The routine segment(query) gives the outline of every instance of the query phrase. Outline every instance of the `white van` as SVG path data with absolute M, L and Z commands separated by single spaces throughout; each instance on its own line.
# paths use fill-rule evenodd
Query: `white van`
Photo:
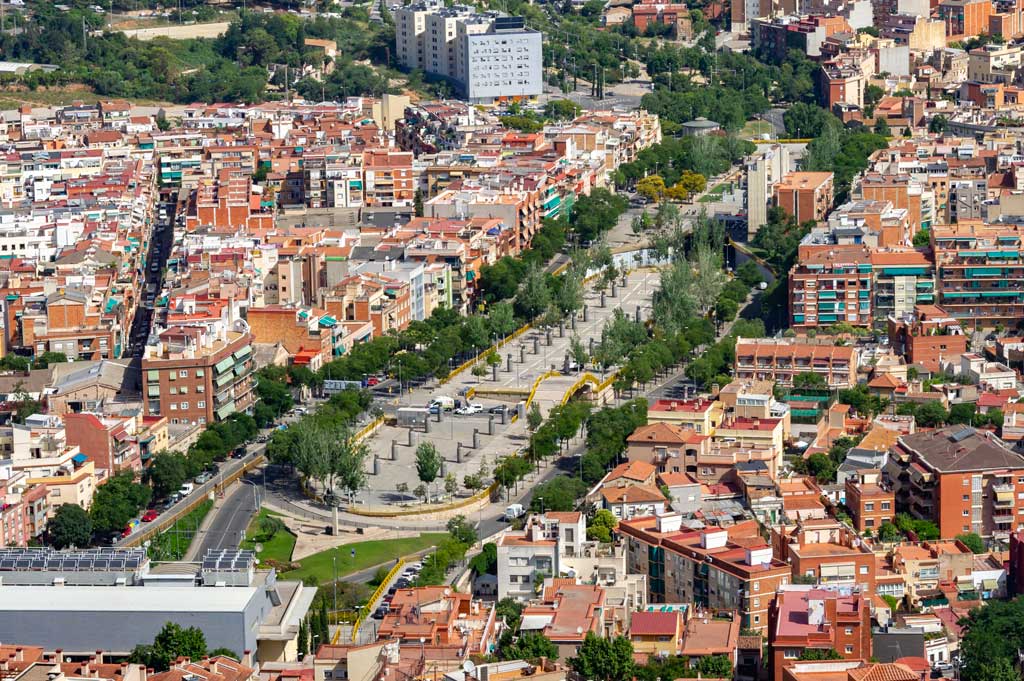
M 455 400 L 451 396 L 441 395 L 433 398 L 428 406 L 432 407 L 436 406 L 445 411 L 452 411 L 455 407 Z
M 194 489 L 193 483 L 187 482 L 181 485 L 179 492 L 183 498 L 192 493 Z
M 504 517 L 506 521 L 511 521 L 524 515 L 525 514 L 525 510 L 522 504 L 513 504 L 507 507 L 505 511 Z

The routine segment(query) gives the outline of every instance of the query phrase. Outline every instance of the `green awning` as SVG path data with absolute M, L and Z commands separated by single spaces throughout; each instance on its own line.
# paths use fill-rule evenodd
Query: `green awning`
M 150 381 L 159 381 L 159 370 L 147 370 L 147 379 Z
M 219 419 L 223 419 L 235 412 L 235 403 L 232 401 L 216 409 L 216 414 Z
M 221 373 L 227 370 L 233 366 L 234 362 L 233 357 L 226 357 L 215 365 L 215 369 L 216 373 Z
M 148 388 L 148 397 L 158 397 L 160 393 L 160 389 L 159 385 L 149 385 Z
M 249 356 L 252 353 L 251 346 L 247 345 L 236 352 L 232 354 L 236 360 L 244 358 Z
M 998 589 L 998 580 L 994 579 L 986 579 L 982 581 L 982 586 L 984 590 L 989 590 L 989 591 Z
M 234 375 L 231 371 L 223 374 L 217 378 L 215 382 L 218 388 L 222 387 L 234 379 Z
M 337 324 L 337 320 L 333 317 L 329 315 L 325 315 L 320 318 L 319 323 L 322 326 L 329 327 L 333 327 Z
M 240 377 L 248 373 L 248 367 L 243 364 L 239 364 L 234 367 L 234 374 Z

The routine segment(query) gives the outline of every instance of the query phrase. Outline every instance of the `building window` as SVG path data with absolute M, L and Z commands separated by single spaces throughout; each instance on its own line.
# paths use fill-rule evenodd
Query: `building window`
M 170 402 L 170 410 L 174 411 L 177 410 L 177 404 L 172 402 L 171 404 Z
M 756 624 L 760 622 L 760 617 L 759 615 L 755 615 L 753 619 L 754 623 Z
M 846 647 L 845 645 L 845 653 L 848 654 L 852 654 L 855 648 L 851 645 L 847 645 Z
M 197 407 L 201 409 L 205 408 L 207 406 L 206 405 L 205 401 L 198 401 L 197 403 Z
M 970 511 L 966 509 L 965 508 L 962 512 L 962 515 L 965 517 L 969 517 L 970 513 Z
M 859 567 L 859 570 L 860 574 L 868 574 L 869 570 L 868 566 L 864 565 L 863 565 Z
M 962 495 L 962 501 L 969 501 L 969 495 Z
M 784 659 L 798 659 L 801 651 L 794 649 L 785 649 L 784 652 Z
M 853 634 L 853 630 L 852 627 L 846 627 L 845 630 L 845 634 L 847 635 L 851 635 Z
M 891 510 L 891 503 L 887 501 L 883 501 L 882 503 L 881 501 L 881 509 L 882 511 L 886 511 Z
M 874 503 L 872 502 L 866 502 L 865 505 L 865 512 L 869 512 L 874 510 Z
M 756 581 L 753 584 L 753 589 L 755 592 L 760 591 L 760 583 Z

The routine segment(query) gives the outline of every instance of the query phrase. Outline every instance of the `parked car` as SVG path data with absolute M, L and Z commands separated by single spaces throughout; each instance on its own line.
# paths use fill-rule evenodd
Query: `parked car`
M 372 616 L 375 619 L 382 619 L 388 613 L 389 609 L 387 605 L 380 605 L 374 612 Z
M 509 412 L 509 407 L 503 404 L 499 404 L 491 407 L 487 410 L 489 414 L 500 414 Z
M 231 458 L 238 459 L 245 457 L 247 453 L 246 447 L 244 445 L 236 447 L 231 454 Z
M 212 473 L 207 472 L 203 472 L 196 476 L 194 481 L 197 485 L 201 485 L 206 483 L 210 481 L 213 477 Z
M 141 521 L 146 523 L 151 522 L 155 520 L 159 517 L 159 512 L 156 508 L 146 509 L 145 513 L 141 517 Z
M 120 536 L 123 538 L 130 536 L 134 528 L 130 525 L 127 525 L 122 531 Z
M 375 376 L 371 376 L 366 379 L 366 387 L 372 387 L 377 385 L 380 383 L 380 379 Z
M 183 497 L 187 496 L 194 491 L 194 487 L 193 483 L 186 482 L 182 484 L 179 490 L 179 494 Z
M 471 415 L 481 413 L 483 412 L 483 406 L 478 403 L 469 403 L 464 406 L 460 407 L 454 411 L 459 415 Z

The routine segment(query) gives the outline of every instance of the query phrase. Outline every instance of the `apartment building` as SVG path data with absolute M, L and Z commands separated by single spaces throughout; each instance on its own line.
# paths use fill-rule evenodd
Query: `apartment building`
M 791 326 L 800 329 L 822 327 L 841 322 L 857 326 L 870 326 L 873 320 L 873 277 L 870 250 L 864 246 L 817 246 L 801 243 L 798 261 L 790 272 L 789 281 Z
M 527 29 L 523 18 L 501 16 L 494 12 L 476 13 L 473 8 L 462 5 L 447 6 L 433 0 L 423 0 L 400 8 L 395 12 L 396 32 L 396 55 L 402 65 L 452 80 L 459 88 L 464 97 L 473 103 L 487 103 L 508 98 L 533 96 L 542 92 L 542 35 L 538 32 Z
M 792 172 L 785 175 L 781 181 L 774 186 L 775 204 L 783 209 L 790 215 L 794 216 L 798 223 L 823 220 L 832 207 L 834 188 L 834 174 L 830 172 Z
M 989 24 L 989 18 L 994 12 L 993 3 L 989 0 L 941 0 L 938 5 L 938 16 L 945 22 L 947 39 L 951 41 L 958 40 L 978 35 L 987 32 Z
M 222 420 L 236 412 L 250 412 L 253 406 L 252 355 L 252 335 L 244 323 L 236 323 L 231 331 L 220 325 L 171 327 L 161 332 L 152 345 L 147 345 L 142 360 L 142 370 L 144 402 L 147 415 L 161 415 L 169 418 L 172 425 L 204 424 Z
M 612 622 L 609 616 L 613 610 L 608 602 L 606 590 L 598 584 L 577 585 L 573 579 L 557 578 L 540 593 L 539 603 L 529 605 L 523 609 L 520 631 L 539 633 L 556 645 L 560 657 L 567 658 L 576 655 L 588 634 L 595 634 L 605 639 L 610 633 Z
M 95 463 L 96 468 L 107 471 L 110 476 L 122 471 L 142 472 L 142 460 L 136 418 L 109 417 L 92 413 L 70 413 L 63 416 L 68 444 L 78 446 L 82 454 Z
M 712 435 L 724 416 L 724 410 L 722 405 L 719 401 L 701 397 L 689 399 L 679 400 L 658 399 L 648 404 L 648 423 L 666 423 L 690 429 L 700 435 Z
M 290 355 L 295 356 L 304 353 L 312 359 L 308 364 L 311 370 L 316 371 L 322 364 L 330 361 L 334 354 L 332 322 L 337 323 L 336 318 L 330 316 L 326 311 L 309 308 L 300 308 L 277 306 L 250 307 L 247 313 L 247 319 L 255 344 L 280 343 Z
M 772 601 L 768 634 L 769 653 L 771 657 L 772 679 L 783 679 L 784 668 L 797 661 L 806 649 L 833 649 L 845 660 L 868 660 L 872 655 L 870 600 L 866 595 L 855 589 L 852 593 L 809 585 L 788 585 L 780 588 Z
M 398 641 L 418 650 L 422 658 L 428 661 L 464 658 L 485 653 L 496 642 L 497 624 L 494 605 L 474 599 L 471 594 L 455 592 L 445 586 L 416 587 L 397 590 L 386 614 L 377 629 L 377 641 Z
M 935 253 L 937 304 L 965 326 L 972 328 L 990 328 L 996 325 L 1013 326 L 1024 314 L 1024 247 L 1021 242 L 1024 225 L 1007 224 L 987 225 L 974 220 L 953 225 L 934 225 L 933 230 L 933 247 Z
M 537 515 L 533 514 L 528 517 L 524 530 L 508 532 L 499 537 L 497 544 L 498 568 L 498 600 L 507 597 L 526 599 L 534 597 L 539 586 L 534 580 L 539 576 L 556 576 L 564 572 L 561 557 L 579 555 L 586 540 L 586 526 L 584 516 L 578 512 L 548 512 Z
M 931 304 L 935 299 L 935 282 L 933 262 L 922 252 L 909 249 L 878 250 L 872 250 L 870 257 L 873 277 L 873 314 L 876 319 L 885 319 L 893 316 L 902 317 L 912 313 L 917 306 Z
M 413 172 L 413 153 L 386 149 L 376 149 L 363 152 L 363 204 L 370 208 L 386 208 L 411 207 L 414 201 L 416 188 Z
M 848 105 L 860 108 L 864 107 L 864 94 L 867 83 L 867 78 L 863 69 L 841 57 L 836 59 L 824 62 L 818 72 L 819 86 L 819 101 L 822 106 L 830 110 L 839 105 Z
M 933 372 L 938 371 L 944 364 L 966 352 L 968 338 L 959 322 L 941 307 L 934 305 L 916 305 L 911 315 L 890 316 L 887 323 L 890 346 L 896 354 L 905 358 L 908 364 L 918 364 Z
M 887 522 L 892 523 L 895 516 L 895 496 L 893 490 L 882 478 L 880 470 L 859 470 L 845 479 L 846 506 L 850 509 L 851 519 L 854 526 L 861 533 L 875 533 L 882 524 Z
M 898 508 L 918 518 L 930 520 L 938 524 L 941 538 L 948 539 L 965 532 L 974 532 L 983 536 L 1007 536 L 1020 522 L 1019 518 L 1024 514 L 1024 500 L 1019 500 L 1017 492 L 1024 493 L 1024 456 L 1012 450 L 992 433 L 960 425 L 900 436 L 884 469 L 885 478 L 892 484 Z
M 680 514 L 668 514 L 657 517 L 636 518 L 620 522 L 616 531 L 626 540 L 627 572 L 646 575 L 649 592 L 648 599 L 651 603 L 691 603 L 704 608 L 737 610 L 741 617 L 741 626 L 764 632 L 768 625 L 768 607 L 773 593 L 779 586 L 790 583 L 790 567 L 773 556 L 772 549 L 759 536 L 756 522 L 749 521 L 723 529 L 709 527 L 702 531 L 682 529 Z
M 855 587 L 867 595 L 873 594 L 875 589 L 876 559 L 870 548 L 848 527 L 829 517 L 804 519 L 791 526 L 779 525 L 772 528 L 772 543 L 776 555 L 791 566 L 793 576 L 816 581 L 817 585 Z
M 760 15 L 768 18 L 756 18 L 750 23 L 752 45 L 755 50 L 769 55 L 781 62 L 789 49 L 797 49 L 812 58 L 821 57 L 821 47 L 827 38 L 838 33 L 851 32 L 852 28 L 844 16 L 801 16 L 797 15 L 777 16 L 777 8 L 773 7 L 769 9 L 771 16 L 767 17 L 768 13 Z
M 794 377 L 802 373 L 811 372 L 823 376 L 830 388 L 844 388 L 855 384 L 858 367 L 858 354 L 854 347 L 846 346 L 837 346 L 828 339 L 808 340 L 788 338 L 772 339 L 750 339 L 738 338 L 736 345 L 734 375 L 739 379 L 771 380 L 785 386 L 791 386 Z
M 774 197 L 774 188 L 791 171 L 791 162 L 788 148 L 782 145 L 773 145 L 745 161 L 748 239 L 752 241 L 758 230 L 767 222 L 767 210 Z

